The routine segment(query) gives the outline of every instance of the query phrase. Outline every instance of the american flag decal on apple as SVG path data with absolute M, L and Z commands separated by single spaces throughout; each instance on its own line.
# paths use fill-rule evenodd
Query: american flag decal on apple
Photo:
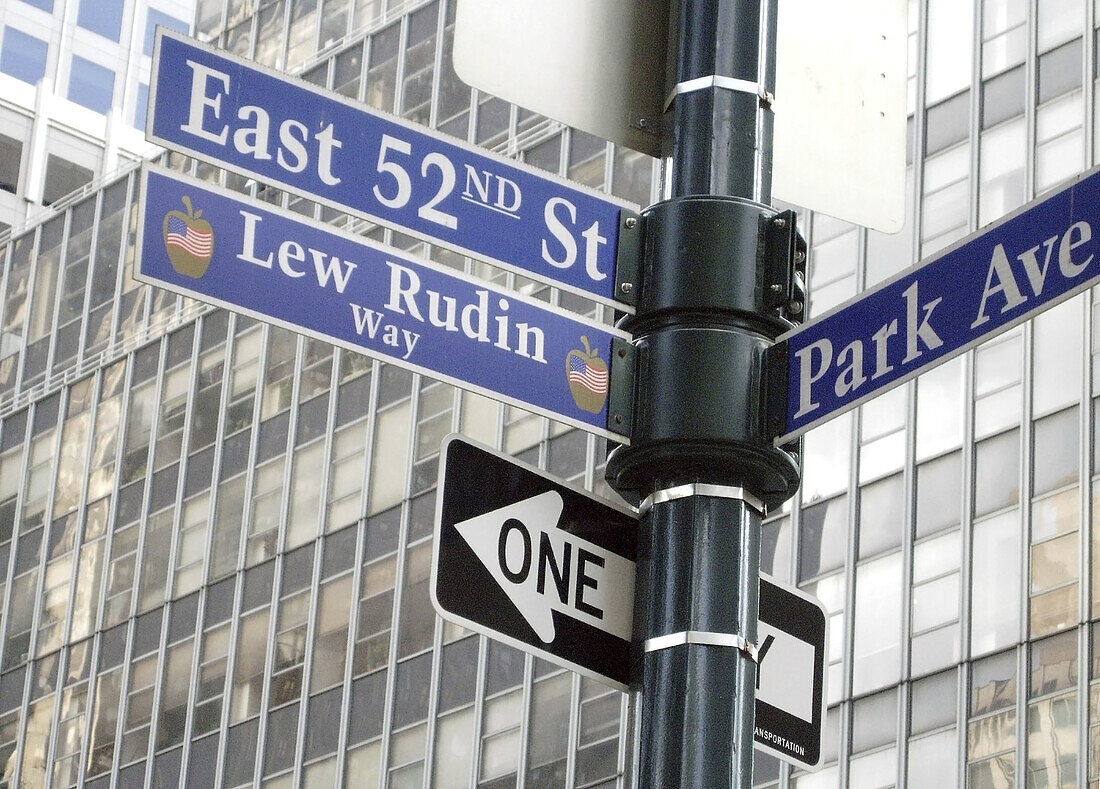
M 195 211 L 189 196 L 183 196 L 182 201 L 187 211 L 174 210 L 167 213 L 163 222 L 163 235 L 166 252 L 174 270 L 181 275 L 196 279 L 203 276 L 210 264 L 213 253 L 213 231 L 209 222 L 202 218 L 202 211 Z
M 577 406 L 586 412 L 599 413 L 606 403 L 609 380 L 607 363 L 598 356 L 598 350 L 592 350 L 586 336 L 581 336 L 580 340 L 585 350 L 574 349 L 568 353 L 565 362 L 567 381 L 573 398 Z

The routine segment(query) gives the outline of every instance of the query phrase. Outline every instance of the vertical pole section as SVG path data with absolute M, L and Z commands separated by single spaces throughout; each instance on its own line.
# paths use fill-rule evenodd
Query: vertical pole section
M 718 86 L 678 93 L 672 106 L 673 116 L 670 183 L 671 197 L 704 194 L 736 196 L 767 204 L 771 201 L 772 111 L 751 86 L 774 95 L 777 17 L 776 0 L 680 0 L 678 30 L 670 19 L 670 29 L 677 30 L 676 86 L 689 86 L 695 80 L 720 77 Z M 739 83 L 722 82 L 721 78 L 731 78 Z
M 666 200 L 643 212 L 645 246 L 636 314 L 624 320 L 637 348 L 631 446 L 617 448 L 608 459 L 608 481 L 620 491 L 641 501 L 635 621 L 639 729 L 637 786 L 644 787 L 711 789 L 752 786 L 759 582 L 760 523 L 765 506 L 775 506 L 795 493 L 799 479 L 799 447 L 773 448 L 764 415 L 767 400 L 780 395 L 768 389 L 765 353 L 778 335 L 792 326 L 791 306 L 768 301 L 768 294 L 790 290 L 790 279 L 773 278 L 771 264 L 786 255 L 768 247 L 788 221 L 771 208 L 772 97 L 775 71 L 776 0 L 677 0 L 678 19 L 670 19 L 673 91 L 671 135 L 667 139 Z M 778 268 L 790 274 L 789 258 Z
M 756 664 L 734 640 L 721 641 L 721 634 L 740 635 L 748 645 L 757 641 L 760 512 L 740 499 L 706 495 L 692 495 L 654 504 L 645 515 L 639 538 L 639 592 L 647 600 L 648 618 L 644 633 L 639 787 L 751 787 Z

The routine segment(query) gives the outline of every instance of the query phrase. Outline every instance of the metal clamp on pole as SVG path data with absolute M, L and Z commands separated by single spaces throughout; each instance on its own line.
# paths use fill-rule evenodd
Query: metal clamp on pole
M 643 644 L 644 651 L 648 653 L 688 644 L 725 647 L 736 649 L 755 663 L 759 663 L 759 652 L 757 646 L 738 634 L 717 633 L 702 631 L 685 631 L 647 639 Z
M 719 75 L 711 75 L 683 81 L 674 86 L 665 101 L 663 109 L 667 111 L 677 96 L 687 93 L 715 88 L 752 94 L 759 97 L 764 108 L 771 109 L 775 99 L 774 95 L 758 82 Z
M 724 498 L 738 500 L 743 502 L 762 515 L 766 513 L 765 506 L 762 500 L 741 487 L 728 486 L 702 483 L 692 483 L 656 491 L 648 496 L 639 504 L 639 515 L 645 515 L 654 505 L 692 496 L 706 496 L 714 498 Z

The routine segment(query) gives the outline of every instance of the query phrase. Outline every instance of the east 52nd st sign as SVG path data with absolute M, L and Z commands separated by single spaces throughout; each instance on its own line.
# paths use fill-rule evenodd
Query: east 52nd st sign
M 346 98 L 190 40 L 161 28 L 155 43 L 147 139 L 379 223 L 623 309 L 633 309 L 617 302 L 615 270 L 624 209 L 632 208 L 628 203 L 351 101 Z

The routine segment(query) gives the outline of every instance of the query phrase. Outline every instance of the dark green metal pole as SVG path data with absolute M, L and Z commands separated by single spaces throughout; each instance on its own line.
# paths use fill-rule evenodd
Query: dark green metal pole
M 635 337 L 635 389 L 631 446 L 617 448 L 608 459 L 608 479 L 617 489 L 641 501 L 635 628 L 638 638 L 635 670 L 639 723 L 638 787 L 751 787 L 759 577 L 759 531 L 764 510 L 792 496 L 799 482 L 799 446 L 773 448 L 766 414 L 781 385 L 765 362 L 765 350 L 801 316 L 801 284 L 797 273 L 805 254 L 790 212 L 780 214 L 770 208 L 776 0 L 680 0 L 670 51 L 676 52 L 665 200 L 642 213 L 644 250 L 635 315 L 623 322 Z

